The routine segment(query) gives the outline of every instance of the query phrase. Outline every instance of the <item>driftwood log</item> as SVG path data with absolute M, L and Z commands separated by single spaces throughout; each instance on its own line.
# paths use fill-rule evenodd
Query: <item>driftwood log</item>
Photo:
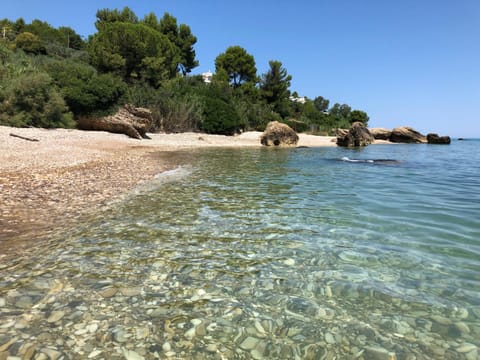
M 130 137 L 137 139 L 150 139 L 146 134 L 150 128 L 153 120 L 151 111 L 149 109 L 136 107 L 128 104 L 122 107 L 116 114 L 100 118 L 82 118 L 78 120 L 78 128 L 82 130 L 94 130 L 125 134 Z
M 9 135 L 13 137 L 19 138 L 25 140 L 33 142 L 38 142 L 39 140 L 40 139 L 25 137 L 17 134 L 11 133 Z

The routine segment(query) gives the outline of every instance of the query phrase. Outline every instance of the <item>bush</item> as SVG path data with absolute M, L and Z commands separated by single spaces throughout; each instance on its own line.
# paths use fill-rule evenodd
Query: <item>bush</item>
M 175 133 L 200 130 L 203 119 L 203 104 L 201 100 L 198 96 L 191 94 L 191 95 L 164 97 L 159 98 L 159 102 L 154 108 L 154 130 L 160 130 L 169 133 Z
M 75 116 L 104 115 L 116 108 L 120 99 L 126 91 L 126 84 L 118 77 L 111 73 L 103 74 L 97 74 L 96 70 L 89 65 L 69 60 L 51 61 L 45 65 L 46 70 L 50 73 L 69 107 Z
M 228 135 L 233 135 L 238 132 L 239 132 L 242 127 L 239 115 L 237 113 L 232 105 L 219 98 L 206 98 L 205 101 L 204 122 L 203 120 L 202 128 L 206 133 Z
M 52 80 L 48 74 L 42 72 L 38 73 L 28 73 L 21 75 L 13 80 L 2 92 L 0 96 L 0 124 L 11 126 L 24 127 L 43 127 L 47 128 L 68 127 L 73 127 L 75 123 L 62 97 L 53 85 Z

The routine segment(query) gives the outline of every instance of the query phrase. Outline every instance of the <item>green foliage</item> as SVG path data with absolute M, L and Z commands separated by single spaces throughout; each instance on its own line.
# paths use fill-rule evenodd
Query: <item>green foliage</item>
M 320 112 L 325 112 L 328 110 L 329 104 L 329 100 L 324 98 L 321 96 L 317 96 L 314 100 L 313 102 L 316 109 Z
M 155 87 L 161 86 L 161 82 L 175 76 L 179 56 L 176 47 L 169 41 L 167 37 L 144 24 L 138 23 L 114 22 L 101 24 L 101 30 L 90 39 L 88 48 L 92 64 L 103 72 L 113 72 L 123 77 L 128 83 L 136 79 L 140 79 Z
M 361 122 L 367 126 L 369 118 L 366 112 L 358 110 L 353 110 L 350 114 L 350 123 L 359 122 Z
M 256 82 L 256 74 L 257 70 L 255 65 L 255 61 L 253 56 L 247 53 L 245 49 L 239 46 L 232 46 L 227 48 L 226 52 L 218 55 L 215 61 L 216 71 L 224 70 L 229 76 L 229 80 L 233 83 L 234 87 L 239 87 L 242 83 L 251 81 Z
M 126 91 L 126 84 L 118 77 L 111 73 L 102 74 L 98 74 L 94 68 L 86 64 L 69 60 L 67 61 L 51 61 L 44 67 L 54 80 L 70 109 L 76 117 L 84 115 L 102 115 L 108 113 L 118 105 L 118 101 Z
M 131 23 L 133 24 L 138 23 L 138 18 L 130 8 L 124 7 L 122 11 L 115 9 L 101 9 L 97 11 L 96 16 L 97 19 L 95 23 L 95 26 L 99 32 L 100 31 L 103 30 L 107 24 L 118 22 Z
M 241 130 L 242 128 L 241 120 L 234 107 L 223 99 L 212 97 L 207 97 L 205 101 L 204 120 L 201 129 L 207 133 L 227 135 L 233 135 Z
M 282 66 L 281 61 L 269 61 L 270 68 L 268 72 L 262 76 L 260 87 L 262 91 L 262 95 L 265 99 L 267 103 L 273 105 L 274 110 L 280 110 L 290 95 L 290 91 L 289 90 L 292 78 Z
M 17 36 L 14 43 L 16 48 L 25 51 L 26 53 L 37 54 L 45 54 L 46 52 L 45 47 L 39 37 L 29 32 L 23 32 Z
M 269 70 L 258 79 L 254 57 L 240 46 L 230 46 L 215 59 L 216 72 L 210 84 L 205 84 L 200 75 L 187 76 L 198 65 L 194 48 L 197 40 L 187 24 L 178 24 L 175 17 L 166 13 L 159 19 L 153 12 L 140 19 L 126 6 L 123 10 L 98 9 L 96 25 L 98 32 L 90 37 L 87 44 L 70 27 L 55 28 L 43 21 L 35 20 L 28 24 L 21 17 L 14 22 L 7 19 L 0 20 L 0 26 L 6 31 L 0 40 L 0 123 L 18 126 L 42 126 L 47 127 L 72 126 L 72 112 L 75 117 L 106 115 L 127 102 L 153 110 L 155 130 L 170 132 L 195 131 L 232 135 L 240 130 L 264 130 L 268 122 L 275 120 L 287 123 L 298 132 L 309 131 L 319 134 L 331 133 L 334 128 L 348 128 L 353 121 L 368 122 L 368 115 L 345 104 L 335 104 L 329 109 L 329 100 L 319 96 L 312 100 L 298 96 L 296 92 L 290 97 L 291 77 L 279 61 L 269 61 Z
M 74 123 L 66 105 L 63 99 L 52 83 L 52 80 L 48 74 L 41 72 L 37 73 L 27 73 L 17 77 L 5 88 L 0 96 L 0 124 L 11 126 L 24 127 L 28 126 L 49 128 L 62 127 L 74 127 Z

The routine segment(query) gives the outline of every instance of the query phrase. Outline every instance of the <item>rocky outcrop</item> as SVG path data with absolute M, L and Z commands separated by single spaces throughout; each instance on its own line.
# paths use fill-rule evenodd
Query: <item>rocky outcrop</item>
M 265 130 L 260 139 L 262 145 L 269 146 L 296 146 L 298 142 L 299 138 L 296 132 L 291 128 L 287 125 L 276 121 L 271 121 L 267 126 Z
M 390 140 L 390 138 L 392 131 L 388 129 L 384 128 L 370 128 L 369 130 L 374 139 L 379 140 Z
M 152 124 L 152 114 L 149 109 L 136 107 L 127 104 L 123 107 L 114 115 L 108 116 L 101 118 L 82 118 L 78 120 L 78 128 L 84 130 L 96 130 L 125 134 L 136 139 L 149 139 L 146 133 L 150 128 Z
M 369 131 L 362 122 L 356 122 L 352 124 L 352 125 L 348 133 L 342 136 L 337 136 L 337 145 L 344 147 L 353 147 L 366 146 L 374 142 L 374 138 Z
M 428 144 L 450 144 L 451 142 L 451 138 L 448 136 L 440 136 L 437 134 L 433 133 L 429 133 L 428 135 L 427 133 L 427 140 Z
M 405 127 L 398 127 L 392 130 L 390 138 L 390 142 L 401 143 L 426 143 L 427 141 L 426 137 L 417 131 L 410 127 L 403 126 Z

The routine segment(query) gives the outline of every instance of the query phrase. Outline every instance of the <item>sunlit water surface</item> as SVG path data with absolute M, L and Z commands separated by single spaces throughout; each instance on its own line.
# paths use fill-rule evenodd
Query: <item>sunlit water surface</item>
M 327 359 L 340 358 L 381 359 L 478 359 L 480 336 L 480 141 L 455 141 L 449 146 L 415 145 L 381 145 L 358 150 L 336 148 L 199 150 L 171 155 L 181 166 L 158 176 L 107 211 L 37 248 L 29 255 L 0 266 L 0 344 L 15 340 L 6 350 L 12 355 L 20 354 L 23 345 L 36 344 L 36 354 L 55 350 L 65 358 L 216 358 Z

